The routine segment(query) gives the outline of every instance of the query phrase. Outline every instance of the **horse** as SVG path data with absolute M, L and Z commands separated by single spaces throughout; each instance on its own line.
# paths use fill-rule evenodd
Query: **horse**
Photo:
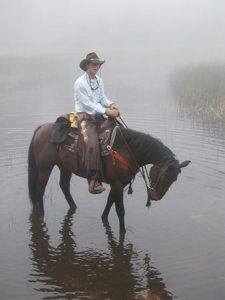
M 152 200 L 159 200 L 165 195 L 172 183 L 176 181 L 181 169 L 187 166 L 191 162 L 188 160 L 180 163 L 176 158 L 173 152 L 158 139 L 148 134 L 131 129 L 119 126 L 119 134 L 116 135 L 113 148 L 107 144 L 108 155 L 101 157 L 102 162 L 103 182 L 109 184 L 111 189 L 108 196 L 106 205 L 102 214 L 102 220 L 107 220 L 111 208 L 114 203 L 119 221 L 120 234 L 126 232 L 124 220 L 125 210 L 123 200 L 123 196 L 124 188 L 134 179 L 140 168 L 150 164 L 152 165 L 148 175 L 150 179 L 148 187 L 149 197 Z M 57 147 L 51 141 L 55 122 L 40 125 L 35 131 L 31 140 L 28 152 L 28 183 L 29 195 L 33 209 L 37 210 L 41 215 L 44 215 L 43 197 L 48 180 L 54 166 L 57 165 L 60 171 L 60 180 L 59 184 L 71 210 L 75 210 L 77 207 L 70 192 L 70 182 L 72 173 L 86 179 L 86 171 L 80 155 L 75 156 L 75 154 L 64 147 Z

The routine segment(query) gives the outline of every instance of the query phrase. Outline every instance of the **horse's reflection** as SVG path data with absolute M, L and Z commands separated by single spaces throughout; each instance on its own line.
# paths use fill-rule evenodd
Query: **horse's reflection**
M 141 258 L 133 249 L 133 244 L 125 244 L 123 235 L 118 242 L 114 237 L 108 222 L 104 223 L 108 242 L 109 253 L 103 253 L 89 249 L 81 251 L 76 245 L 75 238 L 72 230 L 73 218 L 74 212 L 69 210 L 63 221 L 59 233 L 62 242 L 56 247 L 50 246 L 50 237 L 45 222 L 39 218 L 36 214 L 32 213 L 30 217 L 30 226 L 31 240 L 30 244 L 32 267 L 31 281 L 35 283 L 35 289 L 43 293 L 43 299 L 108 299 L 112 300 L 141 299 L 172 299 L 172 295 L 167 291 L 160 272 L 150 266 L 150 259 L 148 254 Z

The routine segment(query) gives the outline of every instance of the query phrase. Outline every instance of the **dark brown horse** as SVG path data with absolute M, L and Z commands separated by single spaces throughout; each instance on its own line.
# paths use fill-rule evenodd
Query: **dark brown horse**
M 171 184 L 175 181 L 182 168 L 188 165 L 191 161 L 185 161 L 180 164 L 170 149 L 157 139 L 149 135 L 130 129 L 124 128 L 120 128 L 113 147 L 113 151 L 109 149 L 109 155 L 102 157 L 102 162 L 104 177 L 104 182 L 109 183 L 111 188 L 105 208 L 102 215 L 102 220 L 107 220 L 111 207 L 115 203 L 116 210 L 119 220 L 120 228 L 120 232 L 125 232 L 124 218 L 123 189 L 127 185 L 133 180 L 140 167 L 144 166 L 148 164 L 152 164 L 150 173 L 149 195 L 151 200 L 159 200 L 165 195 Z M 64 148 L 57 148 L 51 141 L 52 134 L 54 129 L 54 123 L 51 123 L 42 125 L 36 129 L 30 144 L 28 156 L 28 182 L 30 198 L 34 208 L 38 209 L 40 213 L 44 214 L 43 197 L 48 180 L 54 166 L 57 165 L 60 170 L 60 186 L 71 209 L 76 209 L 76 205 L 70 193 L 70 180 L 73 173 L 84 178 L 86 177 L 86 172 L 81 159 L 72 152 Z

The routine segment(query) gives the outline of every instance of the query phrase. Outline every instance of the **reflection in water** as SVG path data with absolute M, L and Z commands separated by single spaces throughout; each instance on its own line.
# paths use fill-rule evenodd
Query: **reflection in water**
M 63 221 L 59 232 L 61 243 L 56 247 L 50 246 L 50 237 L 45 222 L 32 212 L 30 219 L 30 228 L 31 238 L 30 247 L 31 251 L 32 271 L 30 275 L 31 281 L 35 283 L 36 290 L 43 293 L 43 299 L 75 299 L 113 299 L 117 300 L 134 299 L 172 299 L 172 295 L 167 290 L 160 273 L 157 269 L 151 267 L 148 253 L 142 258 L 140 254 L 135 252 L 132 244 L 125 244 L 124 239 L 121 235 L 119 242 L 115 239 L 108 223 L 104 223 L 107 237 L 109 253 L 101 253 L 90 249 L 79 251 L 75 239 L 72 228 L 74 213 L 69 210 Z

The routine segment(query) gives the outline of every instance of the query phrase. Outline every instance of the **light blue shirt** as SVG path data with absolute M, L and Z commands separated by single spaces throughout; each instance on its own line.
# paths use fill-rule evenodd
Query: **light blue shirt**
M 94 79 L 90 79 L 90 78 L 86 72 L 84 74 L 75 81 L 74 88 L 75 111 L 76 112 L 85 112 L 91 115 L 100 114 L 104 114 L 106 110 L 112 103 L 105 95 L 104 92 L 104 85 L 102 79 L 98 76 L 97 75 Z

